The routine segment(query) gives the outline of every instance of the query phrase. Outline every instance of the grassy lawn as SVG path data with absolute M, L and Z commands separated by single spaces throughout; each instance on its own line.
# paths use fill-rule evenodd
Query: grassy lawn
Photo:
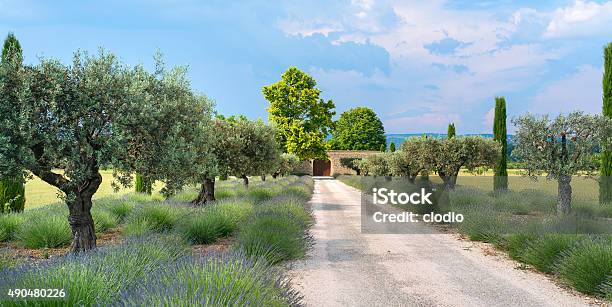
M 536 190 L 545 192 L 551 195 L 557 195 L 557 182 L 548 180 L 544 177 L 539 177 L 536 182 L 530 178 L 511 174 L 509 177 L 509 189 L 513 191 Z M 575 176 L 572 181 L 573 199 L 587 201 L 598 201 L 599 187 L 597 181 L 583 177 Z M 492 174 L 480 175 L 474 175 L 462 173 L 457 180 L 457 184 L 461 186 L 472 187 L 485 191 L 491 191 L 493 188 L 493 178 Z M 438 176 L 429 176 L 434 181 L 441 182 Z
M 54 203 L 59 203 L 62 201 L 58 197 L 59 190 L 56 188 L 46 183 L 36 176 L 32 176 L 34 177 L 26 182 L 26 202 L 25 209 L 32 209 L 44 205 Z M 119 196 L 134 190 L 130 188 L 122 188 L 117 192 L 115 193 L 110 183 L 113 181 L 112 170 L 100 170 L 103 179 L 102 183 L 98 190 L 92 198 L 97 199 L 111 195 L 115 195 Z

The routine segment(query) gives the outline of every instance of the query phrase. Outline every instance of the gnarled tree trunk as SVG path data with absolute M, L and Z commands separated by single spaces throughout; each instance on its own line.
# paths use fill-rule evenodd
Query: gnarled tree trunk
M 73 195 L 67 203 L 69 210 L 69 223 L 71 227 L 73 238 L 71 248 L 73 252 L 79 252 L 92 249 L 96 247 L 96 238 L 93 219 L 91 213 L 92 201 L 92 197 L 102 182 L 102 178 L 100 174 L 96 172 L 96 175 L 87 182 L 84 186 L 77 189 L 71 193 Z
M 205 179 L 201 186 L 201 189 L 196 199 L 191 202 L 195 206 L 199 206 L 205 204 L 209 202 L 215 201 L 214 191 L 215 185 L 215 179 Z
M 246 175 L 242 175 L 241 178 L 243 179 L 243 183 L 245 187 L 248 187 L 249 183 L 249 179 Z
M 558 195 L 557 214 L 569 214 L 571 211 L 571 201 L 572 193 L 571 180 L 571 176 L 564 175 L 559 177 L 558 182 Z
M 261 179 L 262 181 L 266 181 L 266 175 L 261 175 Z

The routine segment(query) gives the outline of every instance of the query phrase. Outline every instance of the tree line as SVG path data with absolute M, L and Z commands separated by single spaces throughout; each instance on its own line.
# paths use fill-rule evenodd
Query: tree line
M 0 176 L 4 182 L 20 186 L 19 197 L 23 198 L 23 183 L 33 175 L 58 189 L 69 210 L 68 218 L 73 234 L 72 251 L 81 251 L 96 247 L 96 237 L 91 212 L 92 198 L 102 182 L 101 169 L 110 166 L 113 171 L 115 187 L 132 185 L 134 173 L 138 175 L 137 183 L 149 192 L 151 183 L 158 181 L 165 183 L 161 193 L 168 196 L 189 184 L 200 184 L 202 193 L 192 202 L 198 206 L 214 199 L 214 181 L 219 176 L 237 176 L 248 186 L 248 176 L 278 175 L 290 172 L 298 165 L 297 157 L 283 153 L 277 143 L 277 129 L 260 120 L 252 121 L 242 117 L 224 118 L 215 114 L 213 100 L 197 93 L 191 87 L 185 67 L 167 68 L 160 54 L 156 53 L 154 70 L 150 72 L 140 65 L 131 67 L 119 62 L 116 56 L 103 50 L 94 55 L 79 51 L 75 52 L 71 64 L 66 65 L 55 59 L 42 59 L 36 65 L 24 65 L 20 50 L 10 34 L 8 51 L 3 53 L 0 77 Z

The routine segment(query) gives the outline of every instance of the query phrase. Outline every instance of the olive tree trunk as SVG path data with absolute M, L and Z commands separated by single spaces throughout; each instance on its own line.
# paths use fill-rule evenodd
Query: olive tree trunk
M 249 183 L 249 179 L 246 175 L 242 175 L 241 178 L 243 179 L 243 183 L 245 187 L 248 187 Z
M 94 177 L 88 180 L 84 187 L 81 187 L 72 192 L 67 203 L 69 210 L 69 215 L 68 219 L 70 224 L 73 236 L 73 239 L 71 247 L 72 251 L 76 253 L 83 251 L 92 249 L 96 247 L 96 238 L 93 218 L 91 214 L 92 198 L 102 182 L 102 176 L 97 172 Z
M 209 202 L 215 201 L 214 191 L 215 187 L 215 179 L 205 179 L 201 186 L 201 189 L 196 199 L 191 202 L 195 206 L 200 206 Z
M 571 180 L 571 176 L 564 175 L 564 176 L 559 177 L 558 182 L 558 199 L 557 210 L 558 214 L 569 214 L 571 211 L 571 201 L 572 193 Z

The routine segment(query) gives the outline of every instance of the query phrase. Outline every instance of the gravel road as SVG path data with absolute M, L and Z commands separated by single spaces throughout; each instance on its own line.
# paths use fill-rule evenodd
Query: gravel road
M 497 253 L 493 252 L 483 244 L 459 240 L 457 235 L 440 233 L 432 234 L 362 234 L 360 228 L 360 192 L 336 180 L 316 180 L 314 193 L 311 203 L 317 224 L 311 230 L 315 243 L 307 258 L 292 264 L 289 273 L 295 286 L 304 296 L 306 304 L 310 306 L 586 306 L 593 301 L 561 288 L 543 275 L 519 268 L 518 264 Z

